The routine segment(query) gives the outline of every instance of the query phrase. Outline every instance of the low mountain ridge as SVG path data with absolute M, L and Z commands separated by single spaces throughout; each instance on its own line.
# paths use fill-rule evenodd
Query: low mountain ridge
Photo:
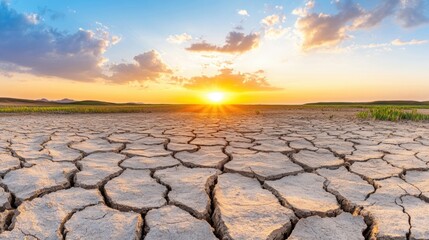
M 116 105 L 117 103 L 106 102 L 102 101 L 90 100 L 77 101 L 72 99 L 66 98 L 59 100 L 49 100 L 45 98 L 38 99 L 34 100 L 24 99 L 14 98 L 0 97 L 0 105 Z M 132 103 L 127 103 L 127 105 L 132 105 Z

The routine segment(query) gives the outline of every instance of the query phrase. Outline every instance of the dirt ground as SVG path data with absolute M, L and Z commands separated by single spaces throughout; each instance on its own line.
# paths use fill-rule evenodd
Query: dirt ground
M 357 109 L 340 108 L 272 107 L 255 106 L 247 107 L 192 107 L 183 110 L 125 114 L 0 114 L 0 239 L 333 239 L 429 239 L 429 131 L 429 122 L 396 122 L 364 121 L 356 118 Z

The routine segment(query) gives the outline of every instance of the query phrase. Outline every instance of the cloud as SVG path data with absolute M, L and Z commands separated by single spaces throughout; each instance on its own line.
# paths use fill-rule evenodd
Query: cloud
M 391 44 L 395 46 L 399 46 L 412 45 L 419 45 L 428 43 L 428 40 L 415 40 L 415 39 L 408 41 L 403 41 L 399 39 L 396 39 L 392 41 Z
M 185 48 L 189 51 L 198 52 L 208 52 L 231 53 L 243 53 L 251 50 L 259 46 L 259 41 L 260 41 L 258 33 L 251 33 L 247 35 L 241 32 L 231 31 L 226 38 L 226 42 L 223 46 L 219 46 L 208 43 L 204 41 L 199 43 L 195 43 L 190 46 L 191 47 Z
M 248 10 L 241 9 L 240 11 L 239 9 L 237 13 L 242 16 L 250 16 L 247 11 Z
M 261 23 L 267 26 L 272 26 L 279 23 L 280 21 L 280 16 L 276 14 L 272 14 L 274 15 L 270 15 L 261 20 Z
M 400 1 L 401 0 L 384 0 L 383 2 L 370 11 L 366 11 L 362 13 L 362 15 L 357 18 L 353 24 L 353 27 L 357 29 L 360 28 L 370 28 L 375 26 L 382 22 L 385 18 L 392 15 L 395 11 Z
M 315 2 L 314 0 L 308 0 L 303 8 L 297 8 L 292 11 L 292 14 L 295 15 L 303 17 L 307 15 L 310 10 L 314 8 Z
M 288 30 L 282 26 L 282 22 L 283 24 L 287 18 L 283 15 L 279 14 L 273 14 L 268 16 L 261 20 L 261 24 L 263 25 L 264 32 L 264 36 L 269 39 L 277 39 L 283 36 Z
M 402 26 L 407 28 L 417 26 L 429 22 L 429 19 L 424 14 L 426 3 L 422 0 L 384 0 L 374 8 L 370 10 L 363 9 L 360 5 L 351 0 L 336 0 L 335 3 L 339 10 L 337 14 L 311 13 L 315 3 L 314 1 L 308 1 L 305 7 L 296 9 L 292 13 L 299 16 L 295 25 L 298 30 L 301 34 L 303 38 L 303 42 L 302 46 L 303 50 L 308 50 L 318 48 L 338 46 L 337 45 L 349 37 L 348 33 L 356 30 L 372 28 L 378 25 L 385 19 L 390 16 L 396 16 L 396 18 Z
M 220 70 L 218 74 L 213 76 L 203 76 L 193 77 L 187 80 L 183 86 L 188 89 L 208 91 L 213 90 L 218 90 L 240 92 L 246 92 L 267 91 L 280 90 L 280 88 L 277 88 L 270 85 L 264 75 L 264 71 L 260 70 L 256 72 L 252 73 L 235 73 L 231 68 L 225 68 Z
M 425 14 L 425 9 L 427 9 L 427 4 L 422 0 L 385 0 L 372 10 L 366 12 L 359 18 L 355 21 L 354 26 L 356 28 L 369 28 L 378 25 L 381 21 L 390 16 L 394 15 L 402 27 L 407 28 L 418 26 L 429 22 L 429 18 Z
M 111 43 L 112 45 L 116 45 L 118 43 L 122 40 L 122 37 L 118 36 L 112 36 L 111 39 Z
M 134 59 L 135 63 L 128 63 L 114 64 L 110 66 L 110 70 L 113 74 L 107 79 L 115 83 L 143 82 L 148 81 L 156 81 L 165 76 L 173 73 L 169 66 L 163 62 L 158 52 L 154 50 L 135 56 Z
M 401 0 L 401 5 L 402 5 L 397 15 L 397 20 L 399 21 L 400 25 L 407 28 L 412 27 L 418 26 L 429 22 L 429 18 L 425 14 L 425 9 L 427 9 L 428 5 L 424 0 Z
M 10 8 L 5 2 L 0 2 L 0 63 L 13 64 L 18 69 L 25 72 L 43 76 L 52 76 L 69 79 L 87 81 L 102 77 L 102 73 L 101 64 L 106 61 L 102 55 L 111 44 L 111 38 L 109 33 L 105 31 L 94 31 L 81 29 L 74 33 L 61 32 L 46 25 L 42 20 L 39 15 L 33 14 L 21 14 Z
M 12 77 L 14 76 L 10 73 L 12 72 L 16 73 L 17 72 L 21 72 L 22 70 L 17 66 L 13 64 L 5 63 L 0 63 L 0 75 L 4 76 L 5 77 Z
M 302 48 L 305 50 L 309 50 L 314 48 L 335 46 L 348 37 L 347 32 L 347 23 L 362 15 L 362 9 L 351 1 L 336 2 L 339 11 L 336 15 L 331 15 L 320 13 L 307 13 L 301 17 L 299 17 L 296 23 L 296 27 L 301 33 L 303 37 L 303 41 Z
M 395 39 L 390 42 L 384 43 L 373 43 L 361 45 L 354 45 L 348 46 L 342 50 L 352 50 L 369 49 L 372 51 L 391 51 L 395 47 L 401 47 L 413 45 L 418 45 L 427 44 L 429 41 L 427 40 L 415 40 L 415 39 L 408 41 L 404 41 L 399 39 Z
M 172 35 L 168 36 L 167 41 L 171 43 L 177 44 L 181 44 L 188 41 L 192 40 L 192 36 L 186 33 L 182 33 L 184 34 L 180 34 Z

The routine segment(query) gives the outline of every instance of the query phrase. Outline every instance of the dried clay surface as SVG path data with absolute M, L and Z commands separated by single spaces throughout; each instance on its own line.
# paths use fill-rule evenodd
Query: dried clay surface
M 348 109 L 335 110 L 298 108 L 278 110 L 261 108 L 256 115 L 254 110 L 227 112 L 159 112 L 132 114 L 62 114 L 0 115 L 0 239 L 120 239 L 201 240 L 220 239 L 224 240 L 335 239 L 429 239 L 429 122 L 394 122 L 364 121 L 355 118 L 356 110 Z

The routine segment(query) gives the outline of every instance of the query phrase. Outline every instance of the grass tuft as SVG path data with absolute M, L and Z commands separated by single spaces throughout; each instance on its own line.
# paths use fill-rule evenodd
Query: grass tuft
M 357 117 L 361 119 L 370 119 L 386 121 L 398 121 L 405 120 L 416 121 L 420 121 L 429 120 L 429 115 L 418 113 L 416 109 L 410 109 L 394 107 L 376 107 L 357 113 Z

